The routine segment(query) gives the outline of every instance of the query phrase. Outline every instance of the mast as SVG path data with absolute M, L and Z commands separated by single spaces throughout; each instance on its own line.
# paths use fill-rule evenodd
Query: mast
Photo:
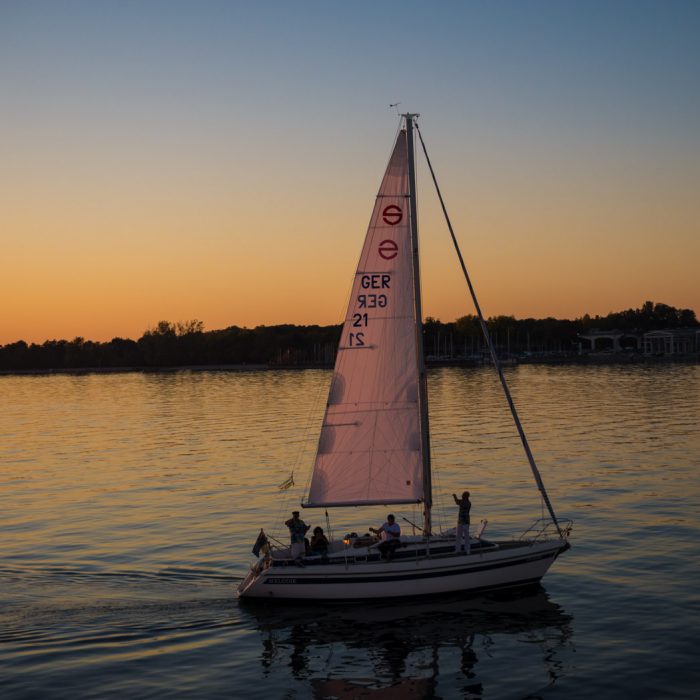
M 421 440 L 423 471 L 424 514 L 423 529 L 426 535 L 431 533 L 432 484 L 428 411 L 427 382 L 424 353 L 420 275 L 419 260 L 417 211 L 415 177 L 414 131 L 414 120 L 420 115 L 416 114 L 406 113 L 402 115 L 405 119 L 408 157 L 410 224 L 410 230 L 413 258 L 413 269 L 415 324 L 417 356 L 419 410 L 420 414 Z

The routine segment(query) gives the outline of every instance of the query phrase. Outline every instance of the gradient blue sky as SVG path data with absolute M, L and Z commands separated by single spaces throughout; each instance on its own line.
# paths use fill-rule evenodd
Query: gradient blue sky
M 278 323 L 338 323 L 375 195 L 398 122 L 387 104 L 422 113 L 421 126 L 486 313 L 568 317 L 638 306 L 646 299 L 700 309 L 697 267 L 700 250 L 700 2 L 664 2 L 0 2 L 0 86 L 3 96 L 0 123 L 0 343 L 80 336 L 96 339 L 138 335 L 161 319 L 201 318 L 207 328 Z M 424 168 L 419 173 L 425 313 L 448 321 L 471 311 Z

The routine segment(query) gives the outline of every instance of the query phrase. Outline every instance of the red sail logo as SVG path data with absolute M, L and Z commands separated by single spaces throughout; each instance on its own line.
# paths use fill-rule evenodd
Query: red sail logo
M 398 246 L 396 242 L 387 239 L 380 242 L 378 248 L 378 253 L 383 259 L 390 260 L 396 257 L 398 253 Z
M 386 224 L 391 225 L 397 225 L 402 221 L 403 215 L 401 208 L 396 205 L 389 205 L 385 207 L 382 213 L 383 220 Z

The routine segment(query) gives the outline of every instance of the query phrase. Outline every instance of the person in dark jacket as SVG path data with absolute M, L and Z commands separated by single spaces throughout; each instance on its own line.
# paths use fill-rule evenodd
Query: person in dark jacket
M 459 507 L 457 522 L 456 535 L 455 551 L 459 553 L 463 548 L 466 554 L 470 554 L 470 537 L 469 532 L 471 503 L 469 499 L 470 495 L 469 491 L 464 491 L 461 500 L 457 498 L 456 494 L 452 494 L 455 502 Z

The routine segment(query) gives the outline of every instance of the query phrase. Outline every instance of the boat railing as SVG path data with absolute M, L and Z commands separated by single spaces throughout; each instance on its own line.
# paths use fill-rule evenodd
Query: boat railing
M 540 542 L 555 539 L 560 539 L 567 540 L 573 525 L 573 521 L 566 519 L 562 520 L 558 520 L 558 527 L 550 518 L 542 518 L 537 520 L 531 525 L 517 538 L 519 541 Z
M 266 562 L 265 566 L 284 567 L 296 567 L 300 565 L 307 566 L 322 565 L 343 563 L 347 566 L 355 564 L 372 563 L 382 561 L 382 557 L 378 547 L 379 541 L 358 547 L 354 547 L 351 540 L 348 544 L 342 540 L 331 543 L 331 547 L 326 555 L 307 555 L 300 559 L 292 559 L 287 549 L 275 549 L 274 553 Z M 398 560 L 407 561 L 411 558 L 419 559 L 450 556 L 454 553 L 454 537 L 441 533 L 429 537 L 421 536 L 409 536 L 403 539 L 394 557 Z M 498 545 L 482 539 L 475 541 L 472 537 L 472 551 L 488 551 L 498 548 Z

